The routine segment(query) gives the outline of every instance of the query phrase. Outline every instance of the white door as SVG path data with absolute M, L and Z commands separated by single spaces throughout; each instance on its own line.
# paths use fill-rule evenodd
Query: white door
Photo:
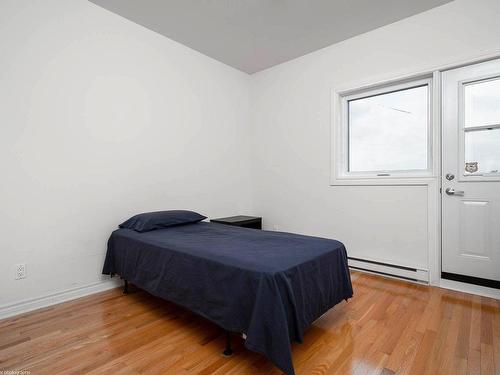
M 500 288 L 500 59 L 442 72 L 442 117 L 442 273 L 443 278 Z

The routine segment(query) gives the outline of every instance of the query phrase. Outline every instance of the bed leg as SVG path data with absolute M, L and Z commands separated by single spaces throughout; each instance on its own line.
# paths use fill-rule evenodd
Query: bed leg
M 228 331 L 226 331 L 226 347 L 224 351 L 223 350 L 223 354 L 225 357 L 229 357 L 232 356 L 233 352 L 231 345 L 231 333 Z
M 124 283 L 123 294 L 127 294 L 129 293 L 128 288 L 128 281 L 126 280 L 124 280 Z

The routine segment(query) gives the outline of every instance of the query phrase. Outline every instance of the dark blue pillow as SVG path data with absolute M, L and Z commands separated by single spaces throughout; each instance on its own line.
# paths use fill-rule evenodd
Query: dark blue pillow
M 177 225 L 200 222 L 199 221 L 206 219 L 206 217 L 195 212 L 184 210 L 172 210 L 168 211 L 161 211 L 137 214 L 119 225 L 120 228 L 126 228 L 134 230 L 138 232 L 145 232 Z

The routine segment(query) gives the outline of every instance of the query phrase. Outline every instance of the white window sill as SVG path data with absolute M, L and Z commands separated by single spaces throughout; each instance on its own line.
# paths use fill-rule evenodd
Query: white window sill
M 330 183 L 331 186 L 400 186 L 405 185 L 412 186 L 424 186 L 428 185 L 436 180 L 436 176 L 430 175 L 424 176 L 391 176 L 383 177 L 379 176 L 367 177 L 353 177 L 349 176 L 343 177 L 332 177 Z

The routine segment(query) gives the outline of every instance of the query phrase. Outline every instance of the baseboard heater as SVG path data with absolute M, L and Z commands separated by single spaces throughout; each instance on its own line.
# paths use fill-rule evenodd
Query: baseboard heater
M 364 271 L 387 276 L 394 277 L 406 280 L 418 282 L 429 283 L 429 276 L 427 270 L 392 264 L 360 258 L 348 257 L 348 261 L 349 267 L 355 270 Z

